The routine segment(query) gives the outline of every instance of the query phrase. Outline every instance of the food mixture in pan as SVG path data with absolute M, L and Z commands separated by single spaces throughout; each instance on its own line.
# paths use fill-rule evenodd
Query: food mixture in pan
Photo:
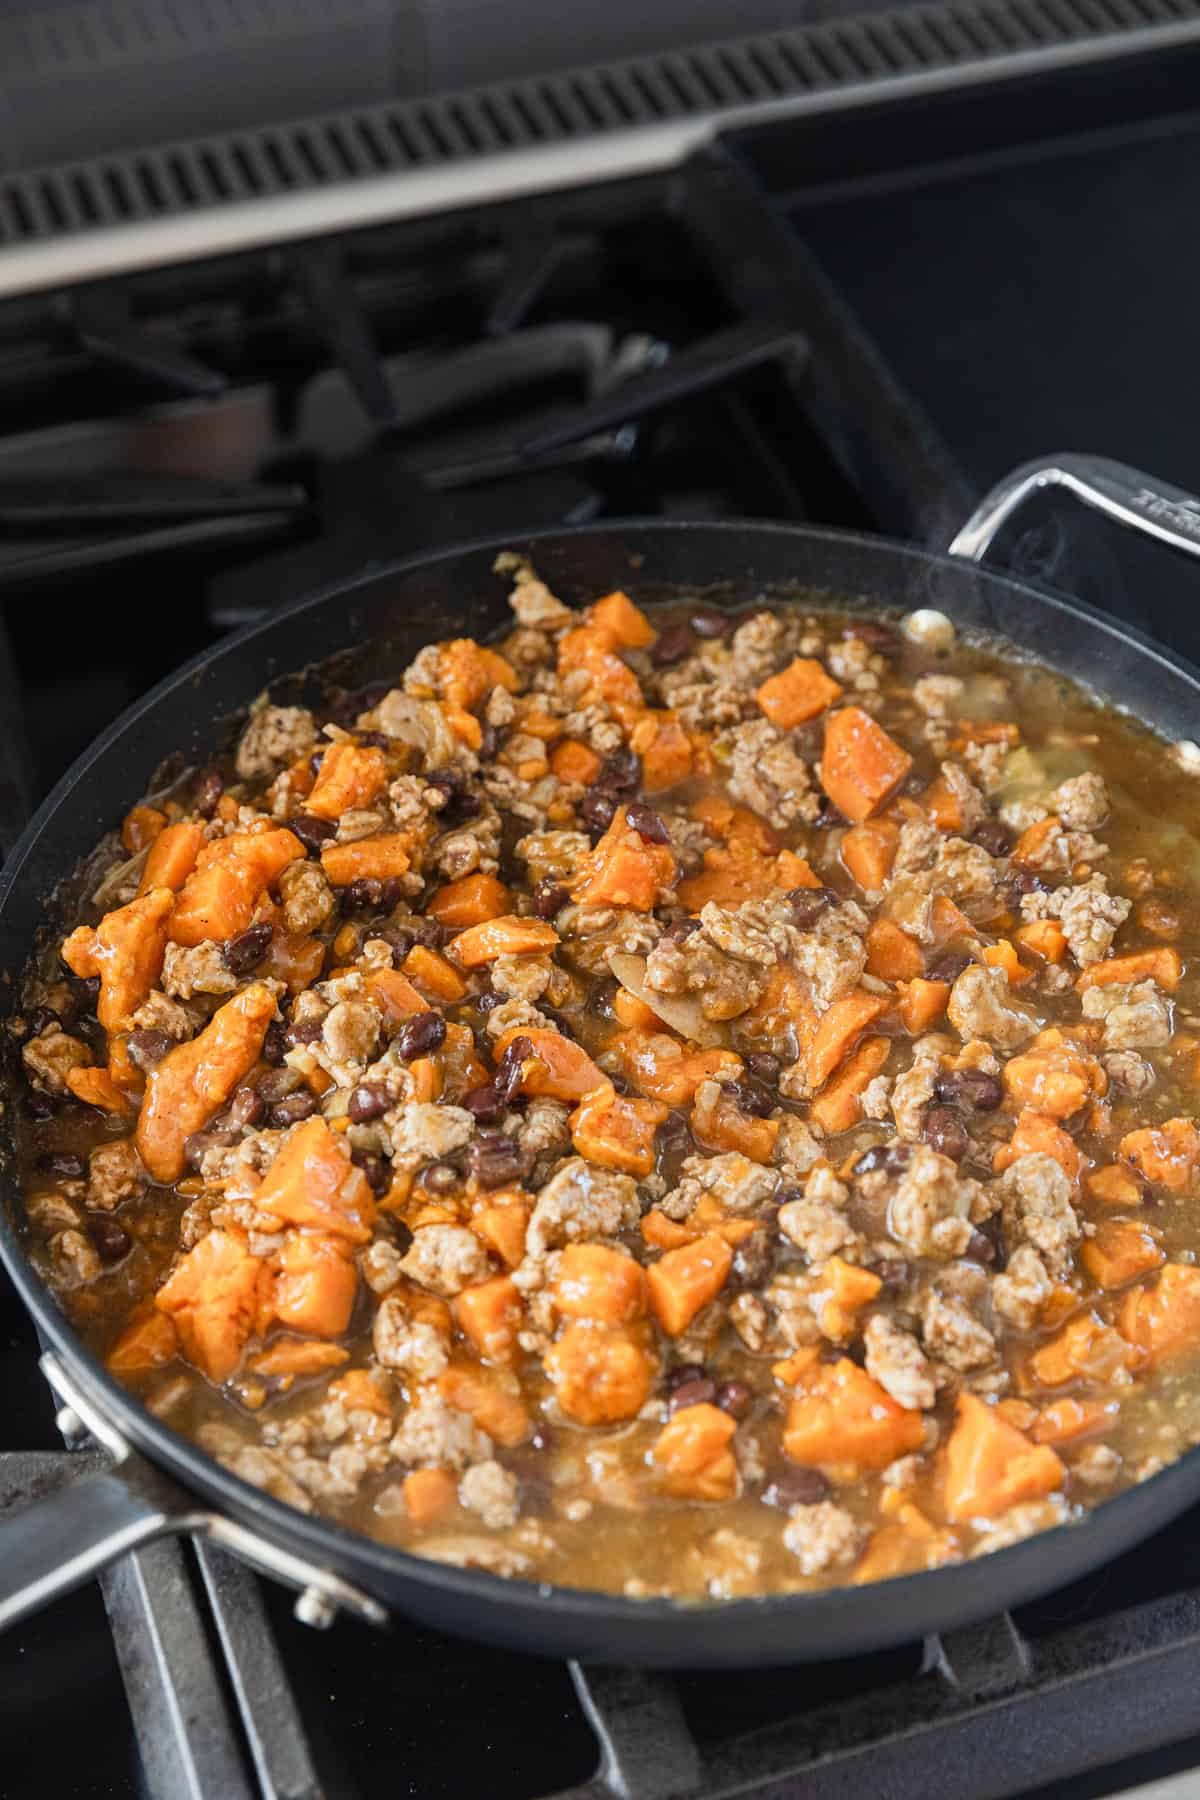
M 1159 1468 L 1200 1436 L 1197 1086 L 1200 1081 L 1200 998 L 1189 970 L 1200 932 L 1195 747 L 1171 748 L 1038 665 L 960 641 L 941 614 L 891 620 L 793 605 L 730 614 L 682 606 L 646 613 L 619 591 L 572 613 L 517 558 L 505 559 L 516 628 L 488 647 L 467 639 L 430 646 L 386 688 L 337 697 L 325 713 L 263 704 L 228 759 L 130 811 L 83 923 L 48 950 L 15 1027 L 27 1078 L 21 1145 L 35 1258 L 80 1331 L 152 1410 L 269 1493 L 439 1561 L 638 1596 L 728 1597 L 876 1579 L 972 1557 L 1069 1518 Z

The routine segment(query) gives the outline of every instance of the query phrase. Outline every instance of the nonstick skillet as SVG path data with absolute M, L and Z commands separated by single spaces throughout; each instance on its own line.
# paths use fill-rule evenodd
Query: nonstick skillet
M 205 762 L 232 733 L 237 715 L 268 685 L 277 701 L 312 697 L 321 678 L 357 687 L 403 667 L 424 643 L 454 635 L 488 636 L 508 618 L 504 589 L 491 570 L 499 547 L 525 548 L 552 589 L 571 603 L 626 584 L 642 599 L 703 595 L 705 604 L 743 605 L 760 597 L 814 604 L 814 589 L 902 612 L 933 607 L 965 626 L 998 633 L 1177 740 L 1200 735 L 1200 672 L 1098 612 L 977 566 L 996 530 L 1033 490 L 1057 484 L 1116 520 L 1200 556 L 1200 502 L 1112 463 L 1071 456 L 1025 466 L 990 494 L 943 557 L 880 539 L 762 524 L 623 523 L 478 544 L 382 569 L 293 605 L 200 655 L 115 722 L 58 785 L 22 835 L 0 877 L 0 965 L 10 992 L 55 904 L 48 899 L 169 758 Z M 392 1610 L 499 1645 L 601 1662 L 701 1666 L 749 1665 L 840 1656 L 951 1628 L 1068 1582 L 1124 1550 L 1200 1498 L 1200 1449 L 1073 1523 L 970 1562 L 860 1587 L 696 1606 L 539 1585 L 425 1561 L 294 1509 L 248 1485 L 152 1415 L 86 1351 L 27 1259 L 15 1164 L 7 1153 L 0 1168 L 0 1254 L 44 1340 L 43 1367 L 63 1406 L 60 1421 L 70 1438 L 91 1434 L 113 1457 L 111 1470 L 86 1476 L 0 1525 L 0 1624 L 11 1622 L 144 1542 L 169 1533 L 204 1533 L 302 1591 L 300 1616 L 324 1624 L 341 1607 L 379 1624 Z

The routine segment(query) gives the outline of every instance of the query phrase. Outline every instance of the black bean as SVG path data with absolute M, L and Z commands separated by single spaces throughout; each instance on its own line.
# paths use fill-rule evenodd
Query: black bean
M 692 614 L 690 622 L 691 630 L 702 638 L 711 639 L 720 639 L 730 634 L 735 627 L 736 621 L 732 616 L 712 609 L 705 609 Z
M 758 1288 L 765 1282 L 772 1268 L 774 1257 L 768 1230 L 757 1229 L 735 1248 L 727 1284 L 731 1290 L 744 1291 Z
M 261 1053 L 262 1060 L 269 1065 L 277 1065 L 282 1063 L 286 1048 L 286 1033 L 281 1021 L 275 1020 L 268 1026 Z
M 504 1003 L 504 997 L 492 990 L 488 990 L 477 997 L 476 1006 L 480 1014 L 485 1016 Z
M 212 818 L 224 791 L 224 781 L 219 771 L 214 768 L 208 768 L 197 777 L 193 801 L 194 810 L 203 818 Z
M 959 1114 L 950 1107 L 942 1105 L 933 1105 L 926 1112 L 922 1126 L 922 1138 L 933 1150 L 956 1161 L 961 1161 L 970 1148 L 969 1134 Z
M 897 1258 L 891 1258 L 882 1260 L 872 1265 L 872 1271 L 880 1280 L 882 1284 L 881 1292 L 886 1295 L 900 1292 L 908 1283 L 911 1277 L 911 1270 L 907 1261 Z
M 716 1383 L 708 1377 L 701 1377 L 680 1384 L 672 1389 L 668 1408 L 671 1414 L 690 1406 L 702 1404 L 712 1403 L 718 1391 Z
M 228 1113 L 233 1124 L 250 1128 L 257 1127 L 265 1116 L 267 1104 L 262 1094 L 254 1087 L 246 1085 L 236 1090 Z
M 746 1069 L 758 1080 L 769 1085 L 777 1084 L 782 1070 L 782 1064 L 780 1058 L 769 1052 L 752 1052 L 745 1057 Z
M 481 760 L 485 762 L 494 758 L 499 748 L 502 736 L 496 726 L 485 720 L 481 727 L 481 740 L 478 753 Z
M 548 1427 L 539 1424 L 527 1442 L 527 1448 L 538 1453 L 543 1453 L 552 1447 L 553 1441 L 553 1435 Z
M 679 942 L 684 941 L 700 929 L 700 919 L 695 917 L 685 917 L 673 921 L 667 929 L 664 935 L 668 941 Z
M 186 1166 L 194 1172 L 198 1171 L 205 1153 L 212 1148 L 227 1147 L 239 1141 L 239 1134 L 236 1130 L 217 1128 L 192 1133 L 184 1140 L 184 1155 Z
M 846 825 L 848 821 L 830 798 L 826 794 L 819 797 L 817 818 L 812 822 L 816 829 L 831 829 Z
M 31 1088 L 23 1099 L 23 1108 L 27 1116 L 35 1122 L 45 1121 L 54 1116 L 58 1104 L 55 1098 L 41 1090 Z
M 701 1363 L 692 1362 L 676 1365 L 667 1371 L 664 1380 L 664 1385 L 668 1393 L 674 1392 L 681 1385 L 707 1378 L 707 1371 Z
M 753 1392 L 747 1384 L 738 1380 L 729 1380 L 719 1385 L 714 1398 L 714 1404 L 734 1418 L 739 1420 L 745 1417 L 753 1403 Z
M 967 1244 L 964 1254 L 969 1259 L 987 1266 L 992 1264 L 996 1259 L 996 1245 L 980 1230 L 973 1230 Z
M 377 1118 L 387 1111 L 391 1103 L 387 1089 L 380 1083 L 361 1083 L 352 1089 L 348 1099 L 347 1112 L 352 1123 L 364 1123 Z
M 794 924 L 801 929 L 808 929 L 829 905 L 835 902 L 837 897 L 832 889 L 824 886 L 817 888 L 800 888 L 790 891 L 786 897 L 790 907 Z
M 311 1019 L 290 1024 L 285 1032 L 285 1041 L 288 1048 L 292 1048 L 317 1041 L 322 1036 L 323 1020 Z
M 252 926 L 226 943 L 223 950 L 223 958 L 231 972 L 238 976 L 246 974 L 262 960 L 270 946 L 273 938 L 273 928 L 270 923 L 265 922 Z
M 843 628 L 842 635 L 843 639 L 861 639 L 876 653 L 887 655 L 896 653 L 899 643 L 895 629 L 873 620 L 864 620 Z
M 488 1083 L 474 1089 L 463 1096 L 461 1103 L 481 1124 L 492 1123 L 504 1109 L 505 1103 L 498 1094 L 494 1084 Z
M 380 888 L 380 906 L 383 911 L 390 911 L 396 907 L 404 896 L 405 890 L 403 880 L 399 877 L 392 877 L 382 880 Z
M 459 1187 L 463 1178 L 460 1172 L 453 1164 L 446 1162 L 438 1162 L 430 1165 L 423 1170 L 420 1178 L 422 1186 L 431 1194 L 442 1196 L 449 1194 Z
M 356 741 L 362 747 L 373 747 L 386 750 L 390 747 L 390 740 L 386 734 L 378 731 L 365 730 L 356 732 Z
M 378 879 L 366 877 L 357 879 L 351 882 L 342 890 L 341 904 L 343 912 L 350 911 L 377 910 L 381 904 L 382 884 Z
M 173 1040 L 164 1032 L 155 1028 L 132 1032 L 127 1040 L 127 1049 L 131 1060 L 140 1068 L 150 1067 L 162 1059 L 173 1048 Z
M 616 810 L 616 798 L 612 793 L 598 788 L 591 788 L 584 796 L 579 805 L 578 812 L 579 819 L 594 843 L 598 842 L 611 824 Z
M 389 1164 L 381 1155 L 371 1152 L 356 1150 L 351 1153 L 351 1162 L 362 1170 L 373 1192 L 377 1195 L 384 1193 L 390 1185 L 391 1173 Z
M 301 1089 L 287 1096 L 272 1107 L 269 1118 L 270 1125 L 275 1129 L 284 1129 L 311 1116 L 316 1111 L 317 1103 L 316 1099 L 309 1091 Z
M 447 928 L 435 919 L 421 919 L 414 922 L 414 943 L 433 950 L 439 950 L 444 947 L 450 934 Z
M 625 817 L 627 824 L 641 836 L 645 841 L 661 845 L 670 845 L 670 835 L 665 824 L 659 814 L 646 801 L 637 801 L 625 807 Z
M 684 622 L 669 627 L 660 633 L 650 651 L 651 662 L 658 667 L 670 666 L 686 657 L 692 649 L 692 635 L 690 627 Z
M 101 981 L 99 975 L 76 980 L 80 998 L 78 1002 L 80 1010 L 94 1013 L 101 989 Z
M 536 917 L 543 920 L 552 920 L 562 908 L 569 903 L 570 897 L 568 890 L 562 885 L 547 876 L 537 883 L 533 891 L 533 909 Z
M 1014 844 L 1014 835 L 1000 820 L 990 819 L 980 824 L 972 835 L 972 841 L 984 849 L 990 856 L 998 858 L 1006 856 Z
M 445 1040 L 447 1031 L 446 1023 L 441 1014 L 432 1009 L 418 1014 L 404 1024 L 394 1041 L 397 1053 L 406 1061 L 430 1054 L 441 1046 Z
M 89 1216 L 87 1223 L 88 1234 L 103 1264 L 111 1266 L 122 1260 L 132 1247 L 132 1240 L 122 1225 L 114 1219 L 104 1216 Z
M 732 1100 L 739 1111 L 752 1117 L 765 1118 L 769 1117 L 777 1104 L 777 1097 L 745 1082 L 727 1084 L 725 1092 Z
M 331 822 L 312 814 L 300 813 L 288 821 L 289 828 L 301 842 L 310 854 L 318 854 L 322 846 L 336 835 L 336 826 Z
M 445 796 L 447 804 L 461 797 L 466 788 L 466 777 L 461 772 L 450 770 L 437 770 L 425 777 L 425 787 L 441 793 Z
M 617 795 L 636 792 L 641 785 L 643 773 L 641 758 L 633 751 L 626 748 L 613 753 L 601 766 L 593 785 Z
M 927 972 L 928 979 L 953 983 L 972 962 L 973 958 L 968 954 L 960 952 L 947 952 L 934 960 Z
M 981 1069 L 963 1069 L 943 1074 L 938 1078 L 934 1091 L 935 1098 L 940 1102 L 959 1105 L 971 1110 L 989 1112 L 998 1109 L 1004 1097 L 1003 1085 L 999 1077 Z
M 83 1157 L 75 1153 L 60 1151 L 45 1153 L 37 1159 L 37 1167 L 39 1171 L 56 1176 L 63 1180 L 74 1181 L 85 1179 L 87 1172 L 87 1164 Z
M 272 1070 L 260 1081 L 258 1091 L 268 1105 L 280 1101 L 304 1085 L 303 1078 L 299 1071 L 285 1065 Z
M 62 1022 L 58 1013 L 45 1006 L 36 1006 L 25 1017 L 25 1041 L 41 1036 L 45 1032 L 54 1028 L 61 1028 Z
M 680 1155 L 690 1153 L 694 1146 L 691 1131 L 687 1121 L 682 1114 L 672 1111 L 659 1129 L 656 1140 L 663 1155 Z
M 797 1465 L 781 1469 L 774 1473 L 763 1490 L 761 1498 L 765 1504 L 788 1511 L 794 1506 L 815 1504 L 829 1497 L 831 1490 L 829 1480 L 817 1470 Z
M 523 1063 L 534 1055 L 534 1047 L 528 1036 L 520 1035 L 510 1041 L 504 1052 L 493 1079 L 494 1088 L 501 1102 L 506 1104 L 514 1098 L 520 1087 Z
M 562 1011 L 545 1003 L 545 1001 L 539 1001 L 539 1009 L 544 1017 L 554 1025 L 561 1035 L 570 1039 L 574 1038 L 574 1029 L 570 1021 Z
M 912 1155 L 912 1149 L 908 1144 L 895 1142 L 887 1144 L 877 1144 L 870 1147 L 853 1164 L 853 1174 L 857 1177 L 881 1169 L 888 1175 L 898 1175 L 903 1171 Z
M 468 1149 L 468 1160 L 471 1172 L 481 1187 L 493 1189 L 518 1180 L 529 1171 L 530 1159 L 515 1139 L 500 1133 L 488 1133 L 475 1137 Z

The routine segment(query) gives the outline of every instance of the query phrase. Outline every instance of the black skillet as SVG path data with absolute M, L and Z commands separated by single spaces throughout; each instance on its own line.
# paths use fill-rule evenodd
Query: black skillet
M 424 1561 L 288 1507 L 243 1482 L 142 1408 L 85 1350 L 27 1259 L 18 1187 L 8 1159 L 1 1169 L 0 1253 L 47 1346 L 43 1367 L 65 1408 L 59 1420 L 70 1437 L 89 1431 L 114 1457 L 111 1472 L 88 1476 L 0 1525 L 0 1625 L 11 1621 L 153 1536 L 201 1531 L 302 1590 L 301 1617 L 324 1624 L 339 1606 L 379 1623 L 390 1609 L 500 1645 L 601 1662 L 717 1667 L 836 1657 L 951 1628 L 1069 1582 L 1143 1538 L 1200 1497 L 1200 1449 L 1075 1522 L 969 1563 L 858 1588 L 693 1606 L 537 1585 Z M 1184 662 L 1096 612 L 976 567 L 997 527 L 1033 489 L 1058 484 L 1112 517 L 1193 554 L 1200 554 L 1200 507 L 1192 499 L 1111 464 L 1069 456 L 1023 469 L 991 494 L 943 558 L 881 540 L 773 525 L 632 523 L 547 534 L 525 545 L 554 591 L 576 604 L 623 584 L 643 598 L 704 594 L 706 604 L 851 596 L 892 610 L 937 609 L 963 625 L 993 631 L 1105 695 L 1173 740 L 1189 739 L 1200 721 L 1200 676 Z M 0 970 L 16 979 L 50 910 L 46 898 L 143 792 L 152 773 L 169 756 L 207 761 L 243 710 L 268 683 L 277 699 L 303 697 L 306 681 L 290 673 L 338 657 L 338 678 L 351 687 L 398 671 L 426 641 L 465 633 L 485 637 L 507 618 L 504 586 L 491 572 L 498 541 L 401 564 L 291 606 L 201 655 L 118 719 L 61 782 L 30 823 L 0 876 Z

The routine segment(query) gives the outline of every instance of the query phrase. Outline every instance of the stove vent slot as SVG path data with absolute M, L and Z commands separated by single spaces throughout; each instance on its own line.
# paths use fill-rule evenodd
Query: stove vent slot
M 1200 0 L 944 0 L 843 22 L 828 23 L 431 98 L 379 105 L 288 123 L 277 123 L 147 150 L 116 153 L 0 177 L 0 250 L 350 183 L 462 165 L 521 151 L 729 114 L 752 119 L 755 109 L 919 78 L 978 79 L 980 62 L 999 65 L 1015 55 L 1069 49 L 1097 38 L 1200 25 Z M 45 63 L 55 39 L 41 31 L 17 46 L 26 63 Z M 70 61 L 80 47 L 62 41 L 60 53 Z M 252 0 L 269 20 L 270 0 Z M 372 0 L 332 0 L 351 9 Z

